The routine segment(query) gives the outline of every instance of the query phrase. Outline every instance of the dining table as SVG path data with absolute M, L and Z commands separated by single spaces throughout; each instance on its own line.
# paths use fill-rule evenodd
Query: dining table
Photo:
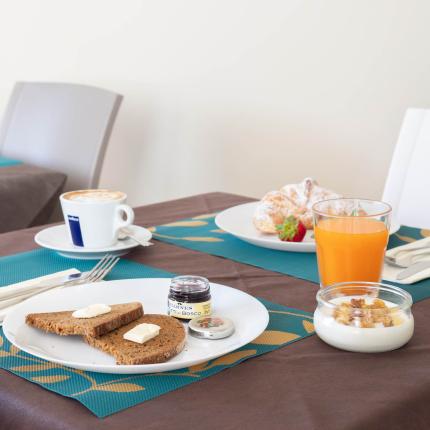
M 0 370 L 0 429 L 60 430 L 109 429 L 187 429 L 193 428 L 212 429 L 325 429 L 329 430 L 412 429 L 429 429 L 430 422 L 430 300 L 424 300 L 414 304 L 415 332 L 411 342 L 396 351 L 374 354 L 346 352 L 327 345 L 314 335 L 246 361 L 199 381 L 101 419 L 97 417 L 75 400 L 54 393 L 4 370 Z M 136 248 L 123 258 L 178 274 L 197 274 L 206 277 L 211 281 L 233 287 L 252 295 L 283 305 L 313 312 L 316 306 L 315 296 L 320 286 L 315 283 L 156 240 L 154 246 Z M 220 192 L 214 192 L 135 208 L 135 224 L 147 227 L 171 222 L 205 213 L 214 213 L 241 203 L 251 202 L 251 198 Z M 37 248 L 33 237 L 42 227 L 33 228 L 0 234 L 0 257 Z
M 0 200 L 1 204 L 0 219 L 0 233 L 22 229 L 38 225 L 46 224 L 57 211 L 59 206 L 58 197 L 61 193 L 65 184 L 67 177 L 63 173 L 42 167 L 32 165 L 15 160 L 11 160 L 0 157 Z

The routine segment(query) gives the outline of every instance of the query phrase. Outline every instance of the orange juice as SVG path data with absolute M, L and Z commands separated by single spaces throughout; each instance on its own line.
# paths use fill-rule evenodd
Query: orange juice
M 387 245 L 389 233 L 384 222 L 378 220 L 352 216 L 343 218 L 329 218 L 320 220 L 315 228 L 315 235 L 319 273 L 321 285 L 326 286 L 341 282 L 356 281 L 379 282 L 381 278 L 385 251 Z

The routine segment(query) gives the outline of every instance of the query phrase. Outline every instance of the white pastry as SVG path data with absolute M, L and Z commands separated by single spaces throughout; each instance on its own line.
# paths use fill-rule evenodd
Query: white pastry
M 265 195 L 256 209 L 254 214 L 253 221 L 256 228 L 263 233 L 276 233 L 276 225 L 281 224 L 287 216 L 293 215 L 301 221 L 307 229 L 313 229 L 312 206 L 319 201 L 329 199 L 340 198 L 340 195 L 332 191 L 319 186 L 317 182 L 311 178 L 305 178 L 301 183 L 284 185 L 279 191 L 271 191 Z
M 293 211 L 295 207 L 294 203 L 290 201 L 286 195 L 280 191 L 271 191 L 265 195 L 256 209 L 254 214 L 253 221 L 256 228 L 262 232 L 270 234 L 276 233 L 276 225 L 281 224 L 288 215 Z

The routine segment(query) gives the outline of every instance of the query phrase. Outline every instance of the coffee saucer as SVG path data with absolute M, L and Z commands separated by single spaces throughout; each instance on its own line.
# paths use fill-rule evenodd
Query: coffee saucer
M 70 243 L 68 232 L 65 224 L 49 227 L 42 230 L 36 234 L 34 239 L 37 244 L 42 247 L 53 250 L 64 257 L 78 259 L 99 259 L 108 254 L 119 256 L 126 254 L 139 245 L 136 241 L 128 237 L 122 240 L 118 240 L 117 243 L 109 247 L 95 249 L 78 247 Z M 128 227 L 133 233 L 141 239 L 149 241 L 152 237 L 151 231 L 143 227 L 133 225 Z

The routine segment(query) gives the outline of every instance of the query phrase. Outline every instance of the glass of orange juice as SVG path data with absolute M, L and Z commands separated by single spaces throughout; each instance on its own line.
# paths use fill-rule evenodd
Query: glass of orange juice
M 391 208 L 387 203 L 378 201 L 359 199 L 331 199 L 318 202 L 313 207 L 314 227 L 320 284 L 323 287 L 342 282 L 358 281 L 377 282 L 381 281 L 384 257 L 389 235 Z

